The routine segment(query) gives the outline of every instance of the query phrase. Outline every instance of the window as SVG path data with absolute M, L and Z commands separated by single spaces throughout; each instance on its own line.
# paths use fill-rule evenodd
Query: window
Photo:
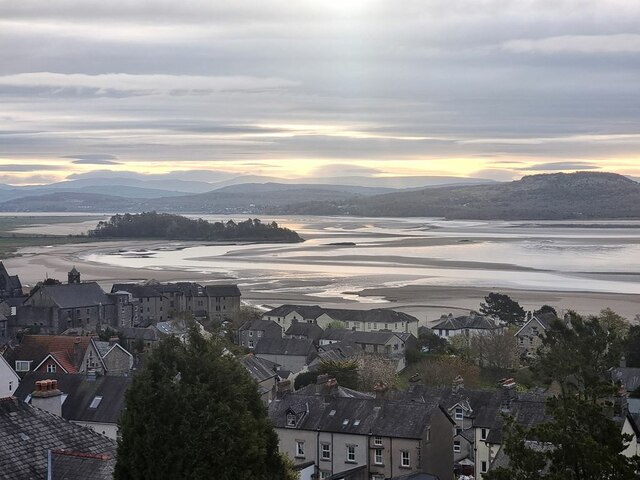
M 404 450 L 402 451 L 401 452 L 401 467 L 410 467 L 410 456 L 409 451 Z
M 252 337 L 253 335 L 253 331 L 249 331 L 249 336 Z
M 289 427 L 295 427 L 296 423 L 296 416 L 293 414 L 287 414 L 286 421 L 286 425 Z
M 427 427 L 425 440 L 428 442 L 430 441 L 430 427 Z
M 248 343 L 249 348 L 254 348 L 254 342 L 251 338 Z
M 56 373 L 56 365 L 54 364 L 48 364 L 47 367 L 47 373 Z
M 328 443 L 322 443 L 321 446 L 321 459 L 324 460 L 329 460 L 331 459 L 331 455 L 330 444 Z
M 457 440 L 453 442 L 453 449 L 455 453 L 459 453 L 461 450 L 461 442 Z
M 99 405 L 103 397 L 101 396 L 96 396 L 92 401 L 89 407 L 89 408 L 94 409 L 98 408 Z
M 486 428 L 482 428 L 481 431 L 481 440 L 486 440 L 488 434 L 488 430 Z
M 375 436 L 374 439 L 374 445 L 377 446 L 382 446 L 383 442 L 382 441 L 382 437 L 378 436 Z
M 383 465 L 383 449 L 375 449 L 374 454 L 374 464 L 377 465 Z
M 487 461 L 482 461 L 481 464 L 481 473 L 486 473 L 487 471 Z
M 30 361 L 16 361 L 15 364 L 16 368 L 15 369 L 16 372 L 28 372 L 30 369 Z
M 13 383 L 11 380 L 9 383 L 9 391 L 11 392 L 13 389 Z
M 296 457 L 303 457 L 305 456 L 304 449 L 304 441 L 296 441 Z
M 458 407 L 455 410 L 455 419 L 458 420 L 462 420 L 464 417 L 464 413 L 462 408 Z
M 320 474 L 320 480 L 324 480 L 328 479 L 331 475 L 331 472 L 327 471 L 322 471 L 321 469 Z
M 257 333 L 257 337 L 259 338 L 261 337 L 263 332 L 262 331 L 258 331 Z
M 355 462 L 355 445 L 347 445 L 347 456 L 346 454 L 347 459 L 346 461 L 350 463 L 351 462 Z
M 519 344 L 522 345 L 524 344 L 524 337 L 519 337 Z
M 456 427 L 455 430 L 455 435 L 460 435 L 462 432 L 462 428 L 460 427 Z

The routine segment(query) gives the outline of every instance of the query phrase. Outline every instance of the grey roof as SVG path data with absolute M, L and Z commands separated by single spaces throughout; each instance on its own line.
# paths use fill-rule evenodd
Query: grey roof
M 111 480 L 113 477 L 113 472 L 115 461 L 111 456 L 102 454 L 103 455 L 90 454 L 73 452 L 62 450 L 53 450 L 51 458 L 51 480 Z
M 303 339 L 279 338 L 262 338 L 257 343 L 254 349 L 255 355 L 262 354 L 291 355 L 294 356 L 308 356 L 316 351 L 316 349 L 312 341 Z
M 263 316 L 272 316 L 283 317 L 295 311 L 303 317 L 303 319 L 316 319 L 324 313 L 325 313 L 325 309 L 317 305 L 307 306 L 309 305 L 292 305 L 286 304 L 268 311 L 263 314 Z
M 207 285 L 205 288 L 206 294 L 211 297 L 241 297 L 241 292 L 236 284 L 222 284 L 220 285 Z
M 278 324 L 273 321 L 267 320 L 249 320 L 239 327 L 238 331 L 260 331 L 277 333 L 277 336 L 282 337 L 282 328 Z
M 273 377 L 277 376 L 277 370 L 280 365 L 271 361 L 257 357 L 249 353 L 240 359 L 241 363 L 248 372 L 257 382 L 261 382 Z
M 508 412 L 504 412 L 504 415 L 508 415 L 513 417 L 516 422 L 526 428 L 530 428 L 550 420 L 550 417 L 546 414 L 545 409 L 546 403 L 543 395 L 535 394 L 520 393 L 513 402 L 511 407 Z M 496 444 L 502 443 L 502 425 L 504 417 L 503 415 L 497 415 L 495 425 L 491 428 L 487 437 L 487 443 Z
M 48 412 L 33 407 L 13 397 L 0 399 L 0 470 L 3 480 L 47 479 L 47 450 L 63 450 L 100 455 L 105 454 L 115 459 L 116 442 L 87 428 L 76 425 Z
M 112 346 L 108 341 L 101 341 L 92 339 L 92 341 L 95 346 L 97 351 L 101 358 L 102 357 L 103 357 L 108 353 Z
M 112 304 L 111 300 L 97 283 L 93 282 L 86 282 L 88 283 L 49 285 L 43 285 L 38 287 L 44 294 L 48 295 L 57 306 L 64 309 L 71 308 L 78 308 L 101 305 Z
M 324 330 L 315 323 L 302 322 L 294 321 L 285 333 L 285 335 L 294 336 L 305 336 L 310 339 L 315 341 L 320 338 Z
M 350 398 L 314 395 L 287 394 L 269 404 L 269 416 L 275 428 L 286 428 L 286 418 L 289 411 L 300 412 L 301 418 L 294 429 L 327 432 L 386 436 L 398 438 L 417 439 L 423 438 L 425 431 L 430 424 L 434 409 L 439 408 L 435 400 L 425 403 L 387 401 L 381 402 L 375 399 Z
M 58 381 L 58 390 L 68 395 L 62 405 L 62 418 L 73 421 L 104 423 L 117 423 L 118 418 L 124 406 L 125 393 L 131 382 L 131 377 L 117 376 L 98 376 L 94 381 L 88 380 L 86 376 L 81 374 L 43 373 L 30 373 L 23 378 L 14 394 L 18 398 L 24 401 L 35 389 L 35 381 L 50 379 Z M 103 397 L 96 409 L 89 408 L 95 396 Z
M 331 344 L 320 346 L 317 356 L 309 365 L 309 369 L 312 370 L 316 369 L 322 361 L 342 361 L 353 357 L 362 352 L 362 348 L 355 343 L 339 341 Z
M 355 310 L 351 309 L 340 309 L 324 308 L 317 305 L 296 305 L 286 304 L 264 313 L 265 316 L 274 316 L 283 317 L 295 311 L 305 319 L 316 319 L 325 313 L 335 320 L 346 321 L 353 321 L 379 323 L 414 322 L 418 322 L 417 318 L 402 312 L 388 309 Z
M 117 283 L 112 285 L 111 293 L 114 293 L 122 291 L 131 293 L 133 297 L 137 298 L 156 297 L 163 297 L 163 295 L 156 287 L 156 285 L 151 285 L 132 283 Z
M 533 315 L 533 318 L 535 318 L 542 324 L 545 329 L 549 328 L 550 323 L 558 318 L 553 312 L 548 312 L 546 313 Z
M 500 328 L 493 320 L 487 317 L 475 314 L 470 314 L 456 317 L 450 316 L 443 316 L 438 323 L 432 326 L 432 330 L 450 330 L 473 329 L 485 329 L 489 330 L 493 329 Z
M 394 338 L 399 341 L 403 341 L 394 333 L 389 331 L 378 331 L 368 332 L 343 329 L 333 329 L 329 328 L 324 332 L 320 338 L 324 340 L 346 341 L 361 344 L 365 344 L 384 345 Z
M 158 340 L 157 330 L 153 328 L 128 327 L 121 330 L 125 339 L 141 339 L 145 341 L 154 341 Z
M 322 395 L 329 394 L 333 396 L 345 398 L 351 398 L 372 399 L 376 398 L 374 394 L 359 391 L 337 385 L 328 392 L 324 383 L 313 383 L 296 390 L 296 394 L 309 395 Z

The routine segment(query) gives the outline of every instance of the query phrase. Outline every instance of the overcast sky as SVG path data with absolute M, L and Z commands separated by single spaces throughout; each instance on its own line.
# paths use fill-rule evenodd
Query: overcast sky
M 506 179 L 553 171 L 604 170 L 640 176 L 640 2 L 636 0 L 394 0 L 235 1 L 201 0 L 112 0 L 104 3 L 85 0 L 0 1 L 0 183 L 45 183 L 97 170 L 155 173 L 183 170 L 260 174 L 292 177 L 310 175 L 459 175 Z

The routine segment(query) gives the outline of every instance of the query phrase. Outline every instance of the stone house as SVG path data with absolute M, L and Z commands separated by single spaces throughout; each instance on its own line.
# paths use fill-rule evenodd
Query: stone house
M 132 370 L 134 361 L 133 355 L 118 343 L 118 337 L 113 338 L 108 341 L 100 341 L 96 337 L 92 337 L 87 348 L 80 370 L 81 374 L 92 370 L 101 375 L 127 375 Z
M 313 341 L 317 346 L 324 330 L 315 323 L 311 323 L 295 321 L 291 325 L 285 332 L 284 336 L 288 338 L 293 338 L 309 340 Z
M 436 335 L 442 338 L 448 339 L 458 335 L 463 335 L 470 339 L 473 336 L 486 334 L 493 331 L 502 332 L 505 327 L 496 323 L 492 318 L 480 315 L 475 312 L 470 312 L 470 314 L 455 317 L 451 314 L 441 316 L 440 320 L 431 327 L 432 332 Z
M 552 321 L 557 319 L 556 315 L 551 312 L 540 314 L 532 314 L 529 312 L 524 324 L 515 334 L 516 340 L 520 353 L 524 355 L 533 355 L 542 344 L 542 337 Z
M 330 395 L 287 394 L 269 404 L 269 416 L 278 434 L 280 450 L 293 458 L 296 464 L 313 461 L 317 470 L 317 479 L 342 478 L 340 474 L 364 466 L 366 478 L 380 480 L 416 471 L 428 472 L 443 478 L 450 478 L 453 470 L 452 439 L 452 421 L 443 409 L 439 407 L 437 399 L 427 399 L 422 402 L 410 402 L 394 401 L 372 398 L 348 398 Z
M 153 327 L 148 327 L 144 328 L 140 327 L 129 327 L 121 330 L 121 333 L 126 350 L 133 353 L 142 353 L 143 351 L 147 351 L 153 348 L 157 343 L 160 340 L 158 330 Z
M 250 375 L 256 381 L 262 399 L 265 404 L 269 404 L 275 397 L 277 384 L 280 379 L 278 372 L 280 365 L 265 359 L 257 357 L 251 353 L 240 358 L 240 362 Z
M 263 338 L 283 338 L 282 329 L 279 325 L 272 321 L 258 320 L 251 320 L 244 323 L 238 330 L 238 344 L 247 348 L 253 350 L 259 341 Z
M 23 376 L 30 372 L 53 373 L 77 373 L 81 371 L 90 341 L 90 337 L 85 336 L 39 335 L 24 335 L 20 344 L 12 348 L 6 350 L 4 356 L 7 361 L 19 375 Z

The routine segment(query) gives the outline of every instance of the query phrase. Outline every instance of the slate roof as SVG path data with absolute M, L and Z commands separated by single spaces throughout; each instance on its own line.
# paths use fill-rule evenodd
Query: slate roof
M 362 352 L 362 348 L 355 343 L 339 341 L 331 344 L 320 346 L 317 356 L 309 365 L 309 369 L 312 370 L 316 369 L 322 361 L 342 361 L 353 357 Z
M 520 393 L 513 403 L 510 410 L 504 414 L 512 416 L 517 423 L 527 428 L 530 428 L 550 420 L 550 418 L 545 412 L 545 400 L 544 396 L 537 394 L 532 394 Z M 502 433 L 503 415 L 497 415 L 495 424 L 490 430 L 486 440 L 489 444 L 498 444 L 502 443 Z
M 424 473 L 418 472 L 414 472 L 412 473 L 406 474 L 390 478 L 390 480 L 439 480 L 438 476 L 431 474 Z
M 10 365 L 15 366 L 15 361 L 19 360 L 32 361 L 31 368 L 35 368 L 52 352 L 55 358 L 68 371 L 77 372 L 90 341 L 90 337 L 84 336 L 42 335 L 25 335 L 22 339 L 21 343 L 11 350 L 8 350 L 6 358 Z M 79 355 L 75 355 L 74 346 L 78 341 L 79 349 Z
M 237 285 L 233 284 L 221 284 L 219 285 L 207 285 L 205 288 L 206 294 L 211 297 L 240 297 L 241 293 Z
M 277 338 L 264 338 L 264 337 L 258 341 L 254 349 L 255 355 L 264 354 L 287 355 L 298 356 L 308 356 L 317 351 L 312 341 L 303 339 Z
M 111 456 L 102 454 L 103 455 L 90 454 L 61 450 L 53 450 L 51 457 L 51 480 L 111 480 L 113 477 L 113 473 L 115 461 Z
M 329 391 L 326 390 L 325 384 L 310 384 L 295 391 L 295 393 L 302 395 L 323 395 L 328 394 L 336 397 L 349 398 L 374 399 L 376 395 L 369 393 L 363 392 L 348 388 L 338 385 L 334 387 Z
M 289 327 L 285 333 L 285 335 L 292 336 L 305 336 L 309 339 L 316 341 L 318 340 L 324 331 L 324 330 L 315 323 L 301 322 L 296 321 Z
M 131 283 L 118 283 L 112 285 L 111 293 L 114 293 L 122 291 L 131 293 L 133 297 L 137 298 L 156 297 L 163 297 L 163 294 L 157 289 L 155 285 L 150 285 Z
M 41 285 L 38 289 L 44 294 L 48 295 L 55 304 L 61 309 L 78 308 L 111 304 L 111 300 L 97 283 L 93 282 L 86 282 L 88 283 L 49 285 Z M 34 292 L 28 297 L 33 296 Z
M 390 340 L 397 339 L 399 343 L 401 340 L 395 333 L 388 331 L 374 331 L 372 332 L 356 331 L 344 329 L 330 329 L 325 330 L 320 338 L 324 340 L 346 341 L 361 344 L 386 345 Z
M 283 317 L 295 311 L 305 319 L 316 319 L 325 313 L 335 320 L 346 321 L 353 321 L 379 323 L 414 322 L 418 322 L 417 318 L 402 312 L 388 309 L 355 310 L 351 309 L 340 309 L 324 308 L 317 305 L 308 306 L 306 305 L 294 305 L 286 304 L 264 313 L 265 316 L 274 316 Z
M 95 380 L 88 380 L 86 375 L 55 373 L 37 373 L 33 372 L 24 377 L 14 395 L 21 400 L 25 401 L 35 389 L 36 381 L 51 379 L 58 381 L 58 389 L 67 396 L 62 405 L 62 417 L 68 420 L 73 421 L 104 423 L 117 423 L 118 418 L 124 406 L 125 393 L 132 381 L 132 377 L 118 376 L 97 376 Z M 97 408 L 89 408 L 96 395 L 102 398 Z
M 273 321 L 265 320 L 249 320 L 239 327 L 238 331 L 267 331 L 275 333 L 280 337 L 282 336 L 282 328 L 278 324 Z
M 251 377 L 255 379 L 258 383 L 277 376 L 277 371 L 280 365 L 271 361 L 257 357 L 251 354 L 247 354 L 239 360 Z
M 159 340 L 157 330 L 153 328 L 129 327 L 122 329 L 124 339 L 141 339 L 145 341 L 155 341 Z
M 270 418 L 275 428 L 286 428 L 287 411 L 304 412 L 295 428 L 301 430 L 370 435 L 387 436 L 397 438 L 418 439 L 423 438 L 426 429 L 430 424 L 434 409 L 439 408 L 436 400 L 425 403 L 400 402 L 388 401 L 380 402 L 374 399 L 334 397 L 293 394 L 289 393 L 271 403 L 268 409 Z
M 533 318 L 535 318 L 542 324 L 545 329 L 548 329 L 552 321 L 557 319 L 557 316 L 552 312 L 546 312 L 548 313 L 538 314 L 534 315 Z
M 70 450 L 75 452 L 101 455 L 105 454 L 114 459 L 116 452 L 116 442 L 87 428 L 76 425 L 48 412 L 33 407 L 13 397 L 0 399 L 0 471 L 3 480 L 47 479 L 47 464 L 48 450 Z M 114 460 L 110 464 L 113 469 Z
M 492 319 L 480 315 L 472 314 L 470 315 L 465 315 L 456 317 L 450 316 L 441 317 L 440 321 L 431 327 L 432 330 L 451 330 L 474 329 L 483 329 L 488 330 L 500 328 Z

